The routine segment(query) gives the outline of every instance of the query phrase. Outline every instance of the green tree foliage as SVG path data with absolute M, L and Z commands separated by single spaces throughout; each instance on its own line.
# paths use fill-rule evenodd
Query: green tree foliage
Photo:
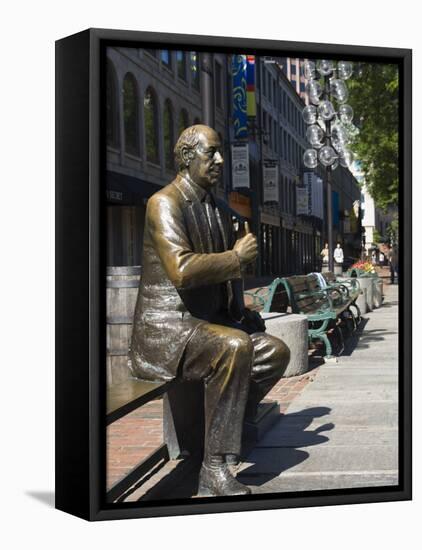
M 378 230 L 374 229 L 373 232 L 373 242 L 376 243 L 380 243 L 382 241 L 380 232 Z
M 387 231 L 390 241 L 394 244 L 398 244 L 399 236 L 399 224 L 398 213 L 391 222 L 387 229 Z
M 354 141 L 353 149 L 361 163 L 368 189 L 377 205 L 384 210 L 389 206 L 398 204 L 398 165 L 399 81 L 397 65 L 375 64 L 363 63 L 356 67 L 356 74 L 347 82 L 350 93 L 349 103 L 354 109 L 354 123 L 359 129 Z

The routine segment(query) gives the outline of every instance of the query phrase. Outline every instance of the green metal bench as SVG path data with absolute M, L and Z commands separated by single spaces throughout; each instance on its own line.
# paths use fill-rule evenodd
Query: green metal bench
M 343 293 L 346 300 L 350 298 L 351 302 L 349 306 L 354 308 L 354 317 L 355 329 L 361 321 L 361 312 L 359 307 L 356 302 L 358 298 L 362 293 L 359 282 L 356 278 L 338 277 L 337 278 L 333 272 L 326 272 L 321 274 L 325 282 L 326 286 L 321 288 L 338 288 Z
M 339 355 L 344 350 L 344 344 L 341 326 L 351 320 L 354 328 L 356 328 L 355 316 L 349 308 L 354 305 L 355 295 L 344 285 L 340 284 L 322 289 L 316 276 L 312 274 L 307 276 L 295 276 L 283 278 L 276 278 L 269 286 L 259 288 L 253 292 L 245 292 L 252 300 L 252 306 L 260 309 L 264 312 L 287 312 L 303 314 L 307 316 L 309 324 L 308 335 L 309 343 L 318 339 L 324 343 L 326 353 L 325 358 L 332 357 L 333 348 L 328 337 L 328 331 L 334 329 L 339 338 L 340 344 Z
M 317 340 L 322 341 L 325 346 L 325 359 L 331 358 L 333 350 L 328 335 L 329 330 L 334 329 L 339 338 L 340 344 L 340 355 L 344 349 L 344 344 L 341 326 L 352 320 L 354 330 L 356 324 L 354 315 L 350 308 L 353 302 L 352 298 L 345 293 L 343 289 L 337 288 L 331 288 L 321 289 L 317 278 L 314 274 L 306 276 L 296 276 L 280 279 L 286 290 L 293 313 L 305 314 L 308 318 L 309 326 L 308 336 L 310 342 Z

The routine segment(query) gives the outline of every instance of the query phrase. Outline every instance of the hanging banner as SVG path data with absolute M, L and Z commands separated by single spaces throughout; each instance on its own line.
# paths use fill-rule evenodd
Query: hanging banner
M 311 194 L 312 198 L 312 206 L 310 212 L 311 215 L 316 217 L 322 220 L 324 217 L 323 187 L 323 180 L 314 174 L 314 178 L 313 178 Z
M 238 144 L 232 144 L 231 148 L 232 158 L 232 189 L 243 188 L 250 188 L 249 171 L 249 151 L 247 143 L 240 143 Z
M 278 173 L 278 164 L 274 162 L 270 161 L 264 161 L 263 172 L 263 190 L 264 202 L 279 202 L 279 196 Z
M 246 138 L 248 134 L 247 129 L 247 113 L 246 90 L 246 67 L 247 69 L 246 55 L 233 55 L 232 60 L 232 76 L 233 98 L 233 114 L 234 136 L 237 139 L 242 138 Z
M 308 187 L 296 187 L 296 215 L 309 215 L 309 198 Z
M 318 177 L 315 173 L 311 172 L 305 172 L 303 176 L 303 181 L 304 187 L 307 191 L 308 200 L 307 207 L 307 212 L 302 214 L 313 216 L 323 220 L 323 184 L 322 179 Z
M 356 210 L 357 209 L 353 208 L 352 209 L 350 212 L 350 233 L 355 233 L 358 231 L 359 225 L 359 218 L 356 214 Z
M 247 117 L 256 117 L 256 108 L 255 85 L 255 56 L 247 55 L 246 84 L 247 82 Z

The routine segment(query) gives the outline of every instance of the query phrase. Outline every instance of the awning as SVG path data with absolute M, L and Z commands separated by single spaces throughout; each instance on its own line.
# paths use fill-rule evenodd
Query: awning
M 108 203 L 125 205 L 137 205 L 144 204 L 145 200 L 152 196 L 156 192 L 163 188 L 158 185 L 138 178 L 110 171 L 106 171 L 106 185 L 107 201 Z

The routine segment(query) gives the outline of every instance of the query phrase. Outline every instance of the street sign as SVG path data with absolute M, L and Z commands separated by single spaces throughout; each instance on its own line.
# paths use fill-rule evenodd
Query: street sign
M 273 161 L 264 161 L 263 172 L 263 188 L 264 202 L 279 202 L 279 194 L 278 171 L 278 164 Z
M 249 152 L 247 143 L 239 143 L 237 144 L 232 144 L 231 148 L 232 154 L 232 185 L 233 189 L 242 188 L 250 188 L 249 169 Z

